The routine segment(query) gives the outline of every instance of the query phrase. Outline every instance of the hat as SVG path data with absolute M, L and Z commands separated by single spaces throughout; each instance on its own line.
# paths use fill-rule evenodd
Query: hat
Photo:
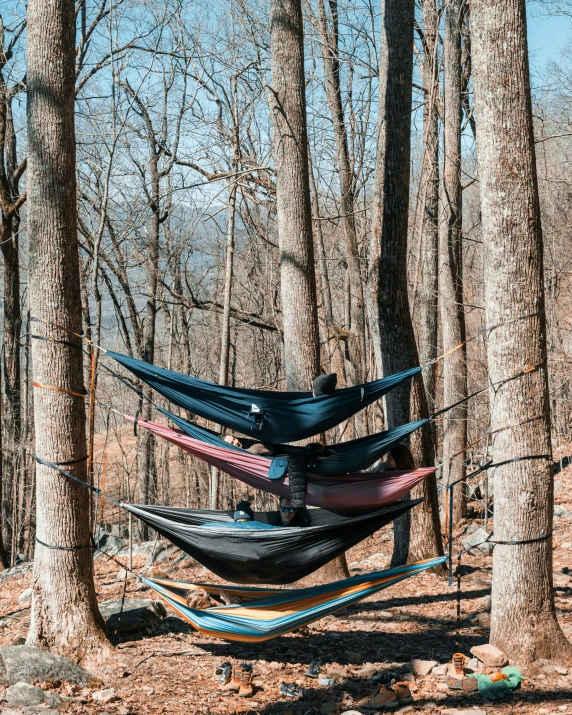
M 235 512 L 233 517 L 234 521 L 243 520 L 254 520 L 254 514 L 252 510 L 250 505 L 250 501 L 244 500 L 237 504 Z
M 317 396 L 331 394 L 335 391 L 337 383 L 337 373 L 330 373 L 332 374 L 320 375 L 314 380 L 312 386 L 314 395 Z

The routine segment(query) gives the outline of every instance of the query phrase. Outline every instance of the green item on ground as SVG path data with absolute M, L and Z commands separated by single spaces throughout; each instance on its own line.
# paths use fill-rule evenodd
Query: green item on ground
M 513 666 L 507 666 L 501 670 L 501 673 L 507 676 L 507 680 L 492 681 L 491 676 L 479 673 L 470 674 L 466 677 L 477 679 L 479 694 L 489 700 L 498 700 L 503 698 L 513 690 L 519 686 L 524 677 L 517 667 Z

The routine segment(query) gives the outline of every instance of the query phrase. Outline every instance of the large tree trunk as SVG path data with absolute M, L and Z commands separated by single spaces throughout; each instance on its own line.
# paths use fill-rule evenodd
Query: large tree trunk
M 300 0 L 271 0 L 272 106 L 274 159 L 276 164 L 276 186 L 277 220 L 280 256 L 281 301 L 283 318 L 286 382 L 287 390 L 308 390 L 319 371 L 319 343 L 308 163 L 304 67 L 303 24 Z
M 495 469 L 495 501 L 494 540 L 534 543 L 498 544 L 494 546 L 491 641 L 521 664 L 541 658 L 572 659 L 572 647 L 563 634 L 555 616 L 552 585 L 553 488 L 549 390 L 546 368 L 546 346 L 543 275 L 543 247 L 535 159 L 526 28 L 525 0 L 473 0 L 471 7 L 472 51 L 484 254 L 487 319 L 488 324 L 528 314 L 537 315 L 491 331 L 487 345 L 488 363 L 491 383 L 497 383 L 529 365 L 542 367 L 518 379 L 497 386 L 491 394 L 491 430 L 529 418 L 539 418 L 496 435 L 493 446 L 493 462 L 515 461 Z
M 414 0 L 384 0 L 380 60 L 379 121 L 376 170 L 374 182 L 372 227 L 368 276 L 368 303 L 370 331 L 374 340 L 375 355 L 379 374 L 389 375 L 419 364 L 419 360 L 409 308 L 407 281 L 407 249 L 410 161 L 410 135 L 412 91 Z M 429 478 L 414 493 L 426 497 L 426 502 L 416 508 L 414 516 L 405 515 L 395 521 L 393 564 L 405 563 L 410 551 L 410 522 L 415 520 L 414 541 L 410 555 L 421 558 L 442 553 L 436 485 L 435 478 Z M 388 429 L 429 414 L 422 377 L 391 391 L 385 400 Z M 414 442 L 417 460 L 424 464 L 434 464 L 434 454 L 431 430 L 427 427 Z
M 281 297 L 284 331 L 286 384 L 287 390 L 308 390 L 320 370 L 319 340 L 308 159 L 304 69 L 303 26 L 300 0 L 271 0 L 272 102 L 274 155 L 276 165 L 276 186 L 277 218 L 280 252 Z M 325 581 L 348 574 L 345 558 L 341 557 L 322 568 L 316 578 Z
M 33 315 L 61 325 L 67 330 L 40 326 L 36 329 L 63 342 L 33 341 L 33 379 L 37 383 L 58 389 L 36 389 L 34 402 L 36 452 L 41 459 L 56 462 L 78 460 L 86 456 L 85 401 L 72 393 L 83 393 L 81 340 L 72 348 L 68 331 L 81 332 L 81 303 L 77 230 L 74 110 L 75 88 L 75 8 L 72 0 L 30 0 L 28 6 L 27 67 L 29 174 L 28 232 L 30 239 L 30 309 Z M 98 610 L 94 586 L 89 521 L 89 491 L 48 467 L 37 464 L 37 538 L 34 563 L 32 613 L 28 644 L 46 648 L 68 657 L 81 658 L 105 646 L 102 618 Z M 78 478 L 86 480 L 86 461 L 67 467 Z
M 440 303 L 444 354 L 465 341 L 465 319 L 463 303 L 462 264 L 462 212 L 461 157 L 462 90 L 461 41 L 462 7 L 464 0 L 448 0 L 446 7 L 446 23 L 444 47 L 444 143 L 443 178 L 441 196 L 441 216 L 439 241 Z M 463 479 L 466 473 L 464 448 L 467 443 L 467 406 L 463 403 L 443 415 L 443 453 L 445 460 L 454 454 L 461 453 L 451 462 L 445 462 L 443 469 L 443 483 L 451 483 Z M 444 358 L 443 369 L 443 404 L 448 407 L 467 396 L 467 377 L 466 348 L 460 348 Z M 465 485 L 461 482 L 454 487 L 453 516 L 454 523 L 466 515 L 466 500 Z

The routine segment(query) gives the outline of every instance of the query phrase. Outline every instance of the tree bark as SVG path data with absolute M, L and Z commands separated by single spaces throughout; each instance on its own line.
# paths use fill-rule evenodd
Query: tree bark
M 462 7 L 465 0 L 447 0 L 444 46 L 444 82 L 443 87 L 444 127 L 443 178 L 441 190 L 441 213 L 439 242 L 440 304 L 444 354 L 465 341 L 465 317 L 463 303 L 462 251 L 461 129 L 462 117 L 462 82 L 461 43 Z M 462 480 L 466 473 L 464 448 L 467 443 L 467 407 L 465 403 L 444 414 L 442 426 L 444 459 L 461 452 L 452 462 L 445 462 L 443 469 L 443 481 L 448 484 Z M 443 404 L 448 407 L 467 396 L 467 376 L 466 349 L 464 347 L 443 358 Z M 453 488 L 453 522 L 457 523 L 459 519 L 466 516 L 466 498 L 465 485 L 462 481 Z
M 29 163 L 28 185 L 29 189 L 28 232 L 30 239 L 30 308 L 32 315 L 62 325 L 63 329 L 49 328 L 39 323 L 38 330 L 63 342 L 33 341 L 33 380 L 67 392 L 36 388 L 34 403 L 36 452 L 41 459 L 53 462 L 78 460 L 86 456 L 85 400 L 71 393 L 83 394 L 81 340 L 72 348 L 68 331 L 81 332 L 81 301 L 77 234 L 76 183 L 74 115 L 75 83 L 75 8 L 72 0 L 31 0 L 28 5 L 27 50 L 27 96 Z M 64 656 L 79 659 L 105 648 L 104 624 L 98 609 L 94 585 L 89 524 L 89 491 L 48 467 L 37 464 L 37 538 L 34 563 L 32 614 L 27 644 L 49 649 Z M 82 461 L 67 467 L 79 479 L 86 480 L 86 462 Z
M 287 390 L 309 390 L 313 380 L 319 373 L 319 340 L 308 164 L 303 35 L 301 0 L 271 0 L 272 107 L 274 156 L 276 167 L 276 195 L 280 261 L 281 299 L 283 319 L 286 383 Z
M 361 272 L 355 217 L 354 174 L 349 155 L 347 131 L 342 100 L 340 76 L 339 41 L 337 0 L 329 0 L 331 18 L 329 23 L 326 13 L 324 0 L 318 0 L 318 16 L 321 39 L 324 69 L 326 97 L 332 120 L 336 145 L 339 180 L 341 221 L 344 232 L 348 265 L 350 297 L 350 322 L 347 328 L 353 333 L 348 344 L 354 375 L 354 383 L 358 384 L 362 382 L 365 368 L 365 313 L 363 283 Z
M 439 233 L 438 217 L 439 197 L 439 142 L 438 109 L 437 105 L 439 88 L 438 77 L 438 23 L 439 19 L 434 0 L 423 0 L 423 40 L 424 56 L 421 70 L 424 90 L 423 131 L 424 140 L 421 176 L 419 190 L 421 198 L 420 207 L 421 236 L 419 262 L 419 285 L 416 298 L 418 305 L 416 325 L 417 341 L 421 364 L 425 364 L 437 356 L 438 296 L 438 255 Z M 432 404 L 435 398 L 435 371 L 430 369 L 424 372 L 423 376 L 428 402 Z
M 541 368 L 495 388 L 491 395 L 491 430 L 529 418 L 539 418 L 496 435 L 493 444 L 493 462 L 516 460 L 495 470 L 494 540 L 499 541 L 536 541 L 511 545 L 497 543 L 494 550 L 491 628 L 490 640 L 520 664 L 543 658 L 572 660 L 572 646 L 563 635 L 555 615 L 552 585 L 553 482 L 549 391 L 546 364 L 546 330 L 544 309 L 543 248 L 535 157 L 526 26 L 525 0 L 472 0 L 471 5 L 472 49 L 475 105 L 485 271 L 484 278 L 488 324 L 536 312 L 536 316 L 493 330 L 488 337 L 487 351 L 490 379 L 493 384 L 532 364 Z
M 380 59 L 379 118 L 376 170 L 374 180 L 372 229 L 370 241 L 370 261 L 368 269 L 368 295 L 369 325 L 373 340 L 378 373 L 385 376 L 420 364 L 409 308 L 407 281 L 407 250 L 410 162 L 410 136 L 412 91 L 414 0 L 384 0 Z M 414 518 L 407 515 L 395 520 L 393 565 L 405 563 L 409 554 L 418 558 L 442 553 L 436 485 L 435 478 L 429 478 L 414 492 L 426 496 L 426 502 L 416 508 Z M 385 399 L 387 426 L 391 428 L 429 414 L 422 377 L 391 391 Z M 431 431 L 427 427 L 413 443 L 418 464 L 431 464 L 435 461 Z M 410 549 L 410 522 L 415 519 L 414 543 Z

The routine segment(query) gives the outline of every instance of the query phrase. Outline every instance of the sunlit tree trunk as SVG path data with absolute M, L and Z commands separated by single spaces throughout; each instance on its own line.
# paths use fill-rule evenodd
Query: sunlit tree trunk
M 382 375 L 393 374 L 420 364 L 409 308 L 407 278 L 407 255 L 412 87 L 414 0 L 385 0 L 382 4 L 382 30 L 380 59 L 379 121 L 376 167 L 373 190 L 373 211 L 368 273 L 368 309 L 378 371 Z M 415 496 L 426 496 L 425 504 L 416 507 L 414 518 L 407 515 L 395 520 L 393 565 L 405 563 L 409 555 L 417 559 L 442 553 L 437 496 L 435 478 L 429 478 L 415 490 Z M 389 392 L 385 400 L 388 427 L 391 428 L 429 414 L 422 377 Z M 431 431 L 428 427 L 412 442 L 418 463 L 434 464 L 434 452 Z M 410 543 L 410 522 L 415 518 L 414 543 Z
M 446 6 L 446 22 L 444 44 L 444 78 L 443 87 L 444 127 L 443 178 L 441 190 L 441 210 L 439 256 L 440 305 L 444 354 L 465 341 L 465 319 L 463 303 L 462 251 L 461 129 L 462 116 L 461 33 L 463 0 L 448 0 Z M 467 443 L 467 407 L 465 402 L 444 414 L 442 423 L 443 445 L 443 455 L 445 459 L 459 453 L 451 462 L 445 462 L 443 469 L 443 479 L 445 483 L 459 482 L 466 474 L 464 448 Z M 443 404 L 447 406 L 456 403 L 467 395 L 467 376 L 466 349 L 462 347 L 444 358 L 442 371 L 443 383 Z M 458 483 L 453 489 L 453 523 L 466 515 L 466 495 L 464 483 Z
M 486 344 L 490 379 L 496 386 L 491 395 L 491 430 L 531 418 L 538 419 L 498 433 L 493 440 L 493 462 L 513 461 L 495 469 L 494 540 L 531 543 L 498 544 L 494 547 L 491 627 L 490 640 L 519 664 L 543 658 L 572 659 L 572 647 L 563 635 L 555 615 L 552 584 L 553 487 L 550 406 L 546 360 L 546 327 L 544 310 L 543 247 L 535 157 L 526 26 L 525 0 L 473 0 L 471 7 L 472 52 L 484 255 L 484 281 L 488 324 L 529 314 L 535 316 L 491 331 Z M 528 366 L 540 366 L 520 379 L 497 383 Z
M 27 50 L 27 94 L 29 166 L 28 176 L 29 198 L 28 210 L 30 305 L 32 315 L 61 325 L 65 330 L 38 324 L 37 330 L 62 342 L 33 341 L 33 380 L 47 388 L 36 388 L 34 397 L 36 454 L 42 459 L 54 462 L 78 460 L 86 456 L 85 409 L 83 381 L 81 340 L 71 338 L 68 331 L 81 332 L 81 300 L 77 233 L 75 142 L 74 117 L 75 81 L 75 8 L 72 0 L 31 0 L 28 5 Z M 37 539 L 34 562 L 32 614 L 27 644 L 43 647 L 72 658 L 82 658 L 106 646 L 103 622 L 98 610 L 94 585 L 89 523 L 89 491 L 48 467 L 37 464 Z M 78 478 L 86 480 L 86 461 L 67 467 Z

